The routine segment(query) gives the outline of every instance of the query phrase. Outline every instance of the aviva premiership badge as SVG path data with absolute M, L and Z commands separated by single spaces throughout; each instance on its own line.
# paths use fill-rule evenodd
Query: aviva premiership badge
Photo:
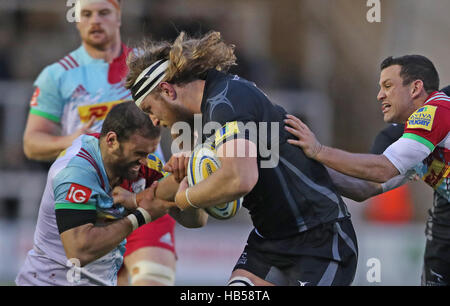
M 412 129 L 423 129 L 431 132 L 432 128 L 434 119 L 437 108 L 436 106 L 425 106 L 419 109 L 409 117 L 407 124 L 407 128 Z
M 221 143 L 227 138 L 236 134 L 239 134 L 239 130 L 237 121 L 232 121 L 234 122 L 227 122 L 221 129 L 216 131 L 215 138 L 215 145 L 216 147 Z

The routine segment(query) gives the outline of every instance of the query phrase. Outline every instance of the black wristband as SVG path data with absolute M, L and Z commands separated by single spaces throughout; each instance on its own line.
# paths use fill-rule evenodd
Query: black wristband
M 143 215 L 139 210 L 134 210 L 132 214 L 135 216 L 138 222 L 138 226 L 141 227 L 141 226 L 146 224 L 146 223 L 145 219 Z

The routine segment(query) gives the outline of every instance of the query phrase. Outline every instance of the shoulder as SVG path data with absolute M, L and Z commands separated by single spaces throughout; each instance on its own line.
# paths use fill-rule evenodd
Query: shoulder
M 55 162 L 55 165 L 59 164 L 61 169 L 57 176 L 64 179 L 65 177 L 76 178 L 80 180 L 94 181 L 97 182 L 100 175 L 98 161 L 94 158 L 95 154 L 91 154 L 87 148 L 92 145 L 96 145 L 97 141 L 95 137 L 87 135 L 82 135 L 73 141 L 72 146 L 63 151 Z
M 439 99 L 436 99 L 429 102 L 415 111 L 408 119 L 406 126 L 406 130 L 414 129 L 425 130 L 431 132 L 432 130 L 439 129 L 444 127 L 448 127 L 449 121 L 445 119 L 449 117 L 450 111 L 450 98 L 448 101 Z
M 78 186 L 83 186 L 90 190 L 101 189 L 96 172 L 92 169 L 86 168 L 76 164 L 70 163 L 59 171 L 54 177 L 52 181 L 53 190 L 57 190 L 61 188 L 66 188 L 63 186 L 68 186 L 74 184 Z
M 60 67 L 66 71 L 68 71 L 79 67 L 80 66 L 79 61 L 80 61 L 79 56 L 77 53 L 77 51 L 75 51 L 68 54 L 63 57 L 56 63 L 54 63 L 60 66 Z
M 69 53 L 64 56 L 55 62 L 45 67 L 40 74 L 38 79 L 43 79 L 47 80 L 52 79 L 56 81 L 60 78 L 67 72 L 79 67 L 80 55 L 77 49 L 74 51 Z
M 424 106 L 418 109 L 417 111 L 423 111 L 428 106 L 432 106 L 439 109 L 439 111 L 443 111 L 447 112 L 450 111 L 450 97 L 445 94 L 441 92 L 439 92 L 432 95 L 433 96 L 429 99 L 428 99 Z
M 209 119 L 208 121 L 213 121 L 223 123 L 227 121 L 232 121 L 236 120 L 245 121 L 254 120 L 257 116 L 258 111 L 267 99 L 264 93 L 253 83 L 234 75 L 224 75 L 214 83 L 208 91 L 208 95 L 206 98 L 206 103 L 204 111 Z

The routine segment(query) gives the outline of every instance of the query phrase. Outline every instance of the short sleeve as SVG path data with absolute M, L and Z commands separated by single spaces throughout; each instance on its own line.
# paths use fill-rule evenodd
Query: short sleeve
M 59 73 L 60 75 L 59 67 L 53 65 L 45 68 L 34 82 L 35 90 L 30 103 L 30 113 L 46 118 L 54 122 L 59 123 L 62 115 L 64 106 L 64 101 L 59 89 Z
M 450 110 L 446 107 L 435 105 L 425 105 L 424 107 L 420 108 L 410 116 L 407 122 L 405 132 L 402 138 L 410 139 L 419 142 L 429 148 L 430 151 L 434 151 L 435 147 L 446 137 L 449 132 L 449 124 Z
M 99 193 L 99 185 L 95 174 L 79 167 L 67 167 L 60 171 L 53 181 L 53 188 L 55 203 L 55 210 L 63 209 L 82 210 L 97 210 L 97 197 Z

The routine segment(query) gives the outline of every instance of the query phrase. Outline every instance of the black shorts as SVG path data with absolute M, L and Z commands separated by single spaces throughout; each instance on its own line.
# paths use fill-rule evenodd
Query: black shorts
M 292 237 L 278 240 L 262 238 L 254 229 L 250 234 L 245 248 L 234 269 L 242 269 L 252 273 L 262 279 L 279 286 L 344 286 L 351 285 L 354 279 L 357 265 L 358 249 L 356 237 L 350 218 L 346 218 L 332 223 L 324 224 Z
M 450 286 L 450 243 L 436 239 L 431 240 L 427 240 L 425 252 L 424 257 L 424 263 L 422 275 L 422 286 Z

